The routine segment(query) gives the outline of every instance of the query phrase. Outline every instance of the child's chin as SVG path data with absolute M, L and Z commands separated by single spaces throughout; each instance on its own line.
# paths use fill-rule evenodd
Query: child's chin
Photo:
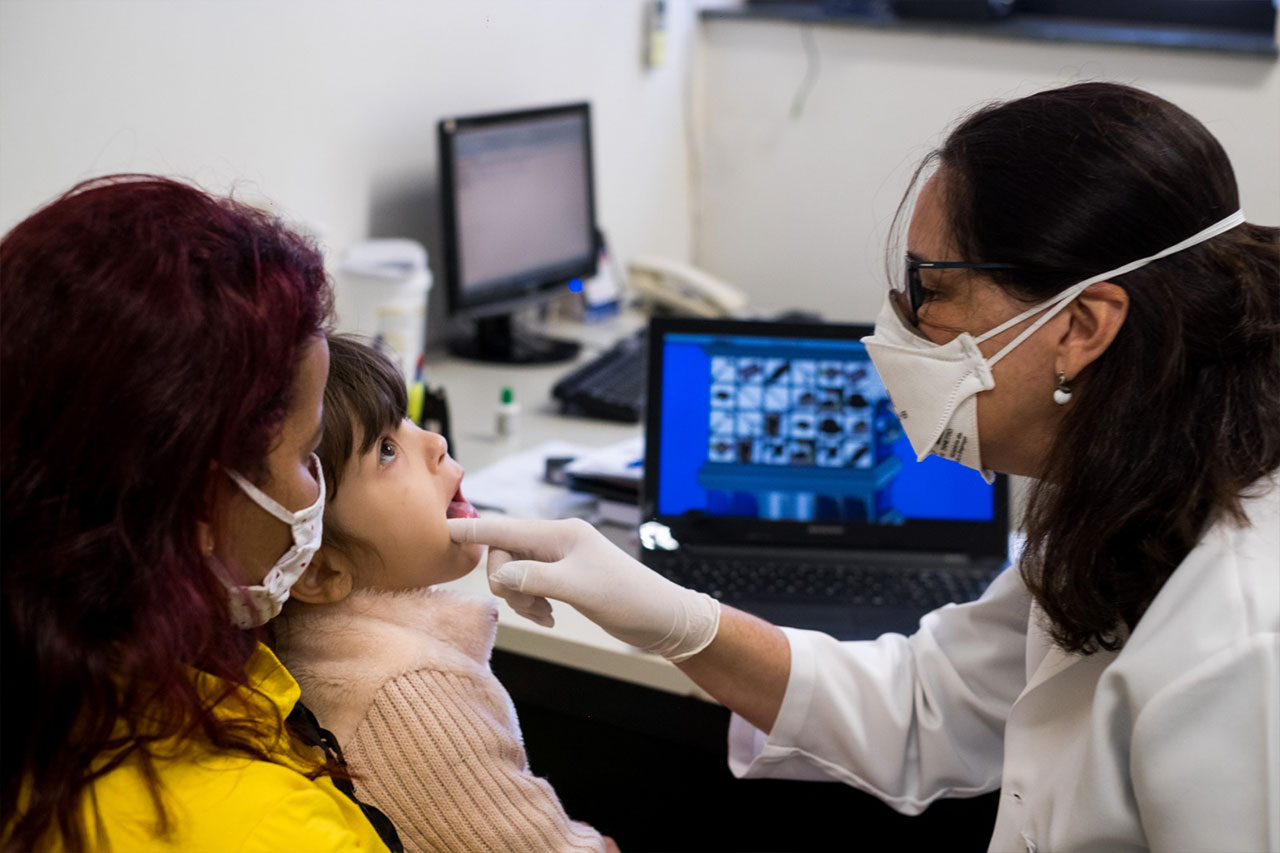
M 457 563 L 461 567 L 458 576 L 464 576 L 474 570 L 479 565 L 484 554 L 484 545 L 473 543 L 455 545 L 458 551 Z

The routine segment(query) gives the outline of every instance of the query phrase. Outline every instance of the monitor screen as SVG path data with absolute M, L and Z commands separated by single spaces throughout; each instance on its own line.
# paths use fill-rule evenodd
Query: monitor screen
M 864 346 L 857 339 L 828 339 L 669 332 L 661 339 L 661 409 L 656 508 L 659 517 L 712 516 L 757 520 L 899 527 L 916 522 L 990 522 L 998 511 L 995 490 L 977 472 L 932 456 L 918 462 Z
M 452 310 L 480 316 L 486 308 L 526 297 L 544 288 L 563 286 L 569 279 L 595 268 L 596 246 L 592 185 L 588 105 L 581 105 L 445 120 L 440 123 L 445 195 L 446 253 L 452 257 L 448 275 Z

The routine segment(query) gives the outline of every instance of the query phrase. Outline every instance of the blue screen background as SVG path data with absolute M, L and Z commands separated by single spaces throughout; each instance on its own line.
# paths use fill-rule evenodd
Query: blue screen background
M 731 351 L 737 343 L 750 344 L 750 351 L 759 353 L 761 343 L 785 359 L 804 353 L 795 347 L 815 342 L 781 339 L 751 339 L 668 334 L 663 346 L 663 366 L 658 508 L 659 515 L 676 516 L 693 511 L 714 515 L 768 517 L 750 496 L 705 488 L 698 478 L 710 456 L 712 405 L 712 355 Z M 994 515 L 994 489 L 975 471 L 933 456 L 918 463 L 906 435 L 896 428 L 899 437 L 891 445 L 891 453 L 902 465 L 881 495 L 881 523 L 899 523 L 907 519 L 955 521 L 990 521 Z M 822 342 L 842 348 L 839 357 L 846 362 L 864 362 L 875 386 L 882 390 L 869 357 L 860 342 Z M 765 465 L 749 465 L 749 479 L 759 475 L 758 489 L 779 489 L 777 477 L 796 468 Z

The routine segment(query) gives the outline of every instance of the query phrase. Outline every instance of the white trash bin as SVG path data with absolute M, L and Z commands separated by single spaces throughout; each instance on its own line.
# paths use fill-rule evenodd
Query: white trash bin
M 400 238 L 370 240 L 352 247 L 345 255 L 340 268 L 347 304 L 354 307 L 354 316 L 342 318 L 342 325 L 367 336 L 381 339 L 389 355 L 398 361 L 407 382 L 411 382 L 418 358 L 425 350 L 427 300 L 432 283 L 425 247 L 416 241 Z

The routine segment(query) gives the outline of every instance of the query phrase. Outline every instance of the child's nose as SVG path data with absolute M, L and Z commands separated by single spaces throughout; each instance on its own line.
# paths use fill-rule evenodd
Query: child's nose
M 442 435 L 424 430 L 423 434 L 426 457 L 432 470 L 436 469 L 444 462 L 448 452 L 448 443 Z

